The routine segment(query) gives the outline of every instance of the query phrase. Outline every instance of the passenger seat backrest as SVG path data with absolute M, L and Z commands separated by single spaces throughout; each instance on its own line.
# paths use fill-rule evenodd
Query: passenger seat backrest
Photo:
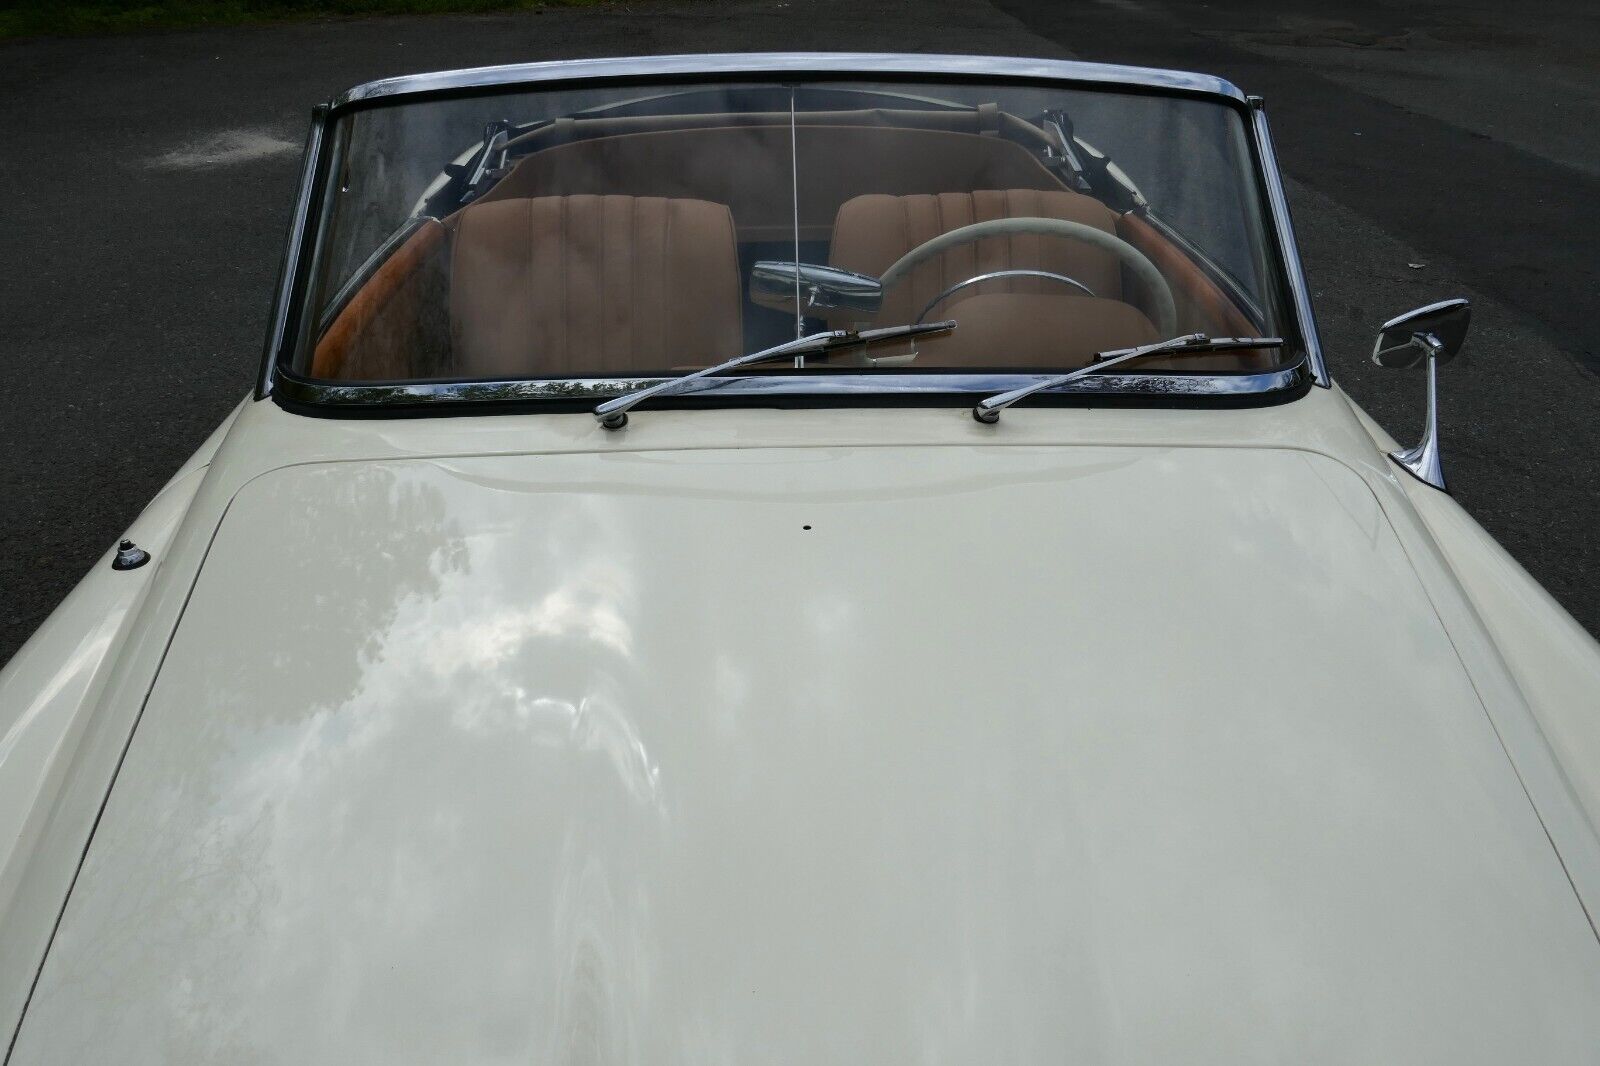
M 897 196 L 872 194 L 855 197 L 840 206 L 831 240 L 830 263 L 837 267 L 878 276 L 903 255 L 936 236 L 976 222 L 1002 218 L 1038 217 L 1076 221 L 1116 234 L 1116 214 L 1092 197 L 1065 190 L 1012 189 Z M 911 275 L 885 291 L 883 307 L 875 318 L 880 322 L 909 322 L 945 288 L 980 274 L 1007 269 L 1043 270 L 1064 274 L 1086 284 L 1098 298 L 1122 298 L 1121 268 L 1118 259 L 1108 252 L 1068 238 L 1028 235 L 990 238 L 955 247 L 915 268 Z M 981 283 L 952 296 L 951 304 L 973 295 L 999 293 L 1069 294 L 1076 291 L 1061 283 L 1042 279 L 1012 279 Z
M 573 195 L 505 199 L 469 205 L 448 221 L 454 229 L 449 303 L 454 374 L 463 377 L 540 377 L 639 372 L 716 362 L 740 354 L 742 337 L 739 267 L 732 217 L 727 206 L 699 200 L 617 195 Z

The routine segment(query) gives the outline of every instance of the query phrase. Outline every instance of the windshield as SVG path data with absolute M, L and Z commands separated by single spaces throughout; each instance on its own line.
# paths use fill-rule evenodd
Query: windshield
M 813 333 L 955 320 L 956 329 L 906 340 L 903 352 L 842 349 L 749 372 L 770 375 L 1056 372 L 1086 365 L 1100 352 L 1150 344 L 1182 333 L 1269 337 L 1285 329 L 1277 265 L 1266 240 L 1244 117 L 1216 101 L 1124 91 L 1004 84 L 835 81 L 541 89 L 382 104 L 337 119 L 310 283 L 293 369 L 302 377 L 335 382 L 542 381 L 576 379 L 616 394 L 629 382 L 693 371 Z M 1178 374 L 1258 373 L 1292 359 L 1291 350 L 1262 347 L 1151 361 L 1141 370 Z

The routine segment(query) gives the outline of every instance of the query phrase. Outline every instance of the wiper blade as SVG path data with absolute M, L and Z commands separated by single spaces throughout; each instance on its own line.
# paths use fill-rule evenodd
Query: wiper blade
M 1275 348 L 1284 345 L 1283 339 L 1276 337 L 1226 337 L 1212 338 L 1203 333 L 1195 333 L 1141 346 L 1098 353 L 1094 362 L 1073 371 L 983 399 L 973 409 L 973 418 L 989 425 L 998 422 L 1002 410 L 1033 394 L 1059 386 L 1126 362 L 1158 355 L 1179 355 L 1254 348 Z
M 688 390 L 698 381 L 733 369 L 778 359 L 935 333 L 948 332 L 956 327 L 955 319 L 937 322 L 903 325 L 863 331 L 835 330 L 816 333 L 766 349 L 744 355 L 607 400 L 594 408 L 594 415 L 602 427 L 615 430 L 627 425 L 628 411 L 641 402 L 659 396 L 676 394 Z

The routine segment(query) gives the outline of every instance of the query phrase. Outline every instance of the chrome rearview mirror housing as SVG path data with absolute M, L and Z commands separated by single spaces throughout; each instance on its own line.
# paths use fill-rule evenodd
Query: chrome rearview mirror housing
M 1387 368 L 1408 368 L 1431 356 L 1440 365 L 1449 361 L 1458 353 L 1464 342 L 1470 319 L 1470 306 L 1468 300 L 1457 298 L 1421 307 L 1391 320 L 1381 326 L 1372 356 L 1374 364 Z
M 759 261 L 754 264 L 750 277 L 751 298 L 759 302 L 792 306 L 798 296 L 803 311 L 846 310 L 874 313 L 882 306 L 882 285 L 879 279 L 869 275 L 818 264 L 783 261 Z
M 1386 368 L 1408 368 L 1425 361 L 1427 372 L 1427 411 L 1422 439 L 1414 447 L 1393 453 L 1389 456 L 1414 476 L 1438 489 L 1446 490 L 1438 443 L 1436 371 L 1438 366 L 1453 359 L 1463 346 L 1470 320 L 1470 306 L 1468 300 L 1457 298 L 1425 306 L 1390 320 L 1381 326 L 1372 353 L 1373 363 Z

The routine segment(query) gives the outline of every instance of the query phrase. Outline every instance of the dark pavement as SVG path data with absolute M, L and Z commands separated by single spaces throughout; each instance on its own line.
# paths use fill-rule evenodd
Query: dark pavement
M 1456 497 L 1593 632 L 1600 633 L 1600 416 L 1600 8 L 1575 0 L 1512 8 L 1485 0 L 1403 4 L 1366 0 L 1291 0 L 1271 5 L 1235 0 L 928 0 L 709 0 L 693 3 L 652 2 L 511 16 L 324 22 L 110 38 L 0 43 L 0 181 L 8 204 L 0 224 L 0 367 L 0 662 L 4 662 L 253 382 L 309 105 L 361 80 L 412 71 L 551 58 L 665 52 L 823 49 L 1031 54 L 1178 67 L 1222 74 L 1268 101 L 1334 376 L 1400 438 L 1410 441 L 1421 416 L 1420 379 L 1371 369 L 1364 360 L 1375 324 L 1417 304 L 1460 293 L 1475 300 L 1475 322 L 1466 355 L 1442 375 L 1445 459 Z

